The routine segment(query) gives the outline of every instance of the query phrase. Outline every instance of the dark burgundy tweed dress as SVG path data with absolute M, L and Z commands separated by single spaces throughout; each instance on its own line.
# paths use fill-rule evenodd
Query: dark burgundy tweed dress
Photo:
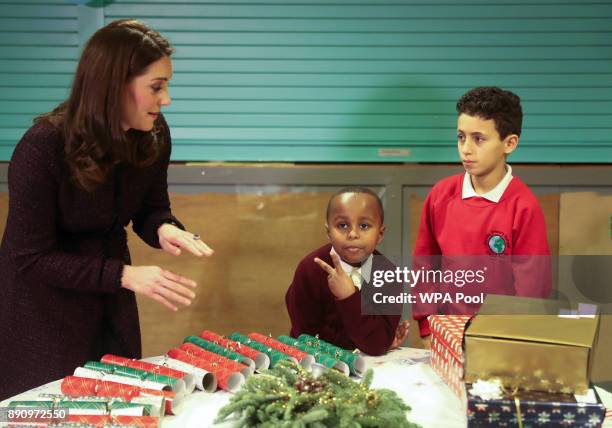
M 49 123 L 39 123 L 30 128 L 15 148 L 9 167 L 9 213 L 0 251 L 0 400 L 72 373 L 76 367 L 107 352 L 135 358 L 141 357 L 141 342 L 137 307 L 134 293 L 119 286 L 124 264 L 130 263 L 125 227 L 132 221 L 135 232 L 152 247 L 160 248 L 156 230 L 164 221 L 177 221 L 171 214 L 167 186 L 167 171 L 171 145 L 168 127 L 162 118 L 162 130 L 157 137 L 167 139 L 166 150 L 156 163 L 140 170 L 127 165 L 116 168 L 110 180 L 90 194 L 72 185 L 63 157 L 63 141 L 59 132 Z

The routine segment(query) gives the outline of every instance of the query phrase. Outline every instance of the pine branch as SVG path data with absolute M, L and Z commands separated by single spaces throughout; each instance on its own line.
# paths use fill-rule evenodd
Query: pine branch
M 407 428 L 418 427 L 406 420 L 406 413 L 410 409 L 395 392 L 387 389 L 370 389 L 373 376 L 372 370 L 367 371 L 361 383 L 357 383 L 335 370 L 329 370 L 317 379 L 300 366 L 288 361 L 281 361 L 273 368 L 261 374 L 249 377 L 244 386 L 231 398 L 230 402 L 219 411 L 215 423 L 223 421 L 232 415 L 238 416 L 237 426 L 265 428 L 272 427 L 303 428 L 344 427 L 348 428 L 371 427 Z

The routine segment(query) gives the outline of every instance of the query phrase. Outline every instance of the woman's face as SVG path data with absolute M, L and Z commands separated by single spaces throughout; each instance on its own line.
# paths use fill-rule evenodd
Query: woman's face
M 132 129 L 144 131 L 149 131 L 153 129 L 154 123 L 161 111 L 161 107 L 170 104 L 170 98 L 168 90 L 168 85 L 172 75 L 172 64 L 171 60 L 168 56 L 165 56 L 152 63 L 146 68 L 144 73 L 136 77 L 126 85 L 126 90 L 124 96 L 122 110 L 122 126 L 125 131 Z

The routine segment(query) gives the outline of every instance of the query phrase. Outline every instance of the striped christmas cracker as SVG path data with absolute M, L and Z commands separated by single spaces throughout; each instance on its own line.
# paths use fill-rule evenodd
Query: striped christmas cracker
M 256 369 L 267 369 L 270 364 L 270 360 L 267 354 L 235 341 L 231 340 L 209 330 L 205 330 L 200 333 L 200 337 L 214 343 L 236 352 L 249 358 L 255 362 Z
M 185 363 L 195 366 L 204 370 L 215 374 L 217 381 L 217 383 L 220 388 L 229 392 L 234 392 L 245 382 L 245 378 L 242 373 L 238 370 L 231 371 L 212 361 L 206 360 L 197 356 L 188 353 L 184 350 L 179 348 L 173 348 L 167 352 L 167 356 Z
M 185 385 L 185 393 L 188 394 L 192 393 L 195 388 L 195 381 L 192 375 L 188 373 L 170 368 L 151 363 L 109 354 L 105 354 L 101 359 L 101 362 L 111 364 L 128 367 L 136 369 L 143 370 L 147 372 L 182 380 Z
M 249 334 L 248 337 L 261 343 L 293 357 L 296 358 L 303 367 L 309 370 L 315 360 L 314 356 L 306 352 L 295 347 L 279 341 L 271 337 L 258 333 L 254 332 Z
M 282 335 L 277 338 L 280 342 L 297 348 L 314 356 L 316 362 L 321 365 L 327 368 L 333 368 L 343 373 L 348 376 L 350 374 L 350 370 L 347 364 L 334 358 L 321 350 L 308 345 L 307 344 L 289 336 Z
M 270 360 L 270 367 L 273 368 L 279 361 L 284 360 L 289 360 L 298 363 L 297 359 L 272 348 L 239 333 L 234 333 L 229 336 L 230 339 L 248 346 L 265 353 L 269 356 Z
M 207 340 L 200 337 L 195 336 L 191 335 L 192 336 L 188 336 L 184 339 L 184 343 L 191 343 L 203 349 L 217 354 L 229 359 L 240 363 L 246 366 L 251 370 L 251 375 L 255 369 L 255 362 L 251 359 L 232 350 L 223 347 L 217 344 Z

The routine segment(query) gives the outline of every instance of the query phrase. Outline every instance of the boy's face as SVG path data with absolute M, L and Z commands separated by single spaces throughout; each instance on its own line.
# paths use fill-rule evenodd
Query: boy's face
M 380 215 L 377 202 L 373 196 L 365 193 L 345 193 L 337 196 L 332 200 L 326 226 L 329 239 L 340 258 L 351 264 L 358 264 L 366 260 L 383 238 L 385 228 Z
M 505 167 L 505 156 L 514 151 L 518 143 L 518 136 L 512 133 L 502 140 L 498 132 L 495 127 L 495 123 L 493 119 L 484 119 L 477 116 L 470 116 L 466 114 L 460 114 L 458 118 L 457 132 L 458 146 L 458 151 L 465 170 L 471 175 L 477 177 L 484 177 L 494 171 Z

